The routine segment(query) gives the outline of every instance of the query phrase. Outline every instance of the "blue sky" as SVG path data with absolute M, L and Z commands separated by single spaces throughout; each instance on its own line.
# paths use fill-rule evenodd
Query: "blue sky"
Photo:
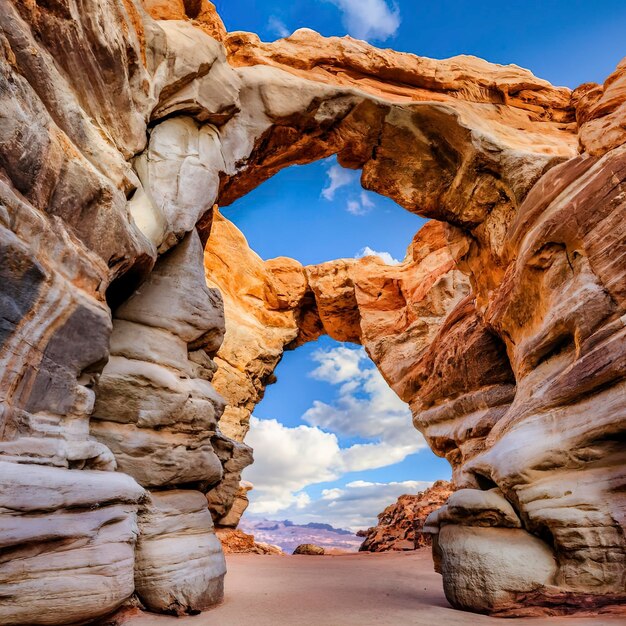
M 450 469 L 446 461 L 433 456 L 419 432 L 413 428 L 410 410 L 390 389 L 361 347 L 334 342 L 326 336 L 287 354 L 277 369 L 278 383 L 268 388 L 265 398 L 256 409 L 247 441 L 255 450 L 255 464 L 246 470 L 244 478 L 255 483 L 250 510 L 254 515 L 306 523 L 311 521 L 330 523 L 338 527 L 357 529 L 373 525 L 376 514 L 401 494 L 419 491 L 438 478 L 450 478 Z
M 626 3 L 618 0 L 550 0 L 447 0 L 398 0 L 399 26 L 388 37 L 371 39 L 375 44 L 434 58 L 444 58 L 460 54 L 473 54 L 497 63 L 514 63 L 555 84 L 575 87 L 584 82 L 604 80 L 626 53 L 626 48 L 622 45 L 626 24 Z M 369 4 L 369 14 L 375 24 L 382 21 L 376 11 L 384 0 L 253 0 L 214 0 L 228 30 L 245 30 L 255 32 L 266 42 L 279 38 L 281 25 L 287 33 L 301 27 L 309 27 L 327 36 L 341 36 L 354 31 L 349 21 L 352 14 L 344 8 L 355 7 L 361 14 Z
M 410 425 L 410 413 L 383 384 L 362 350 L 323 338 L 286 355 L 277 370 L 278 384 L 271 386 L 256 412 L 249 440 L 256 449 L 257 462 L 243 476 L 257 484 L 251 495 L 253 514 L 302 522 L 323 521 L 339 526 L 356 528 L 373 524 L 376 514 L 402 493 L 416 491 L 435 479 L 450 477 L 448 463 L 435 457 Z M 380 46 L 436 58 L 472 53 L 495 63 L 514 63 L 555 84 L 573 88 L 584 82 L 602 82 L 626 53 L 623 43 L 626 30 L 626 5 L 623 1 L 533 0 L 503 3 L 499 0 L 421 2 L 414 0 L 298 0 L 291 1 L 215 0 L 228 30 L 249 30 L 268 42 L 302 27 L 312 28 L 327 36 L 351 34 Z M 424 221 L 386 199 L 359 188 L 359 173 L 341 169 L 333 158 L 312 165 L 288 168 L 222 212 L 242 229 L 250 244 L 262 257 L 291 256 L 306 264 L 379 251 L 389 263 L 403 258 L 408 243 Z
M 305 264 L 314 264 L 345 257 L 354 257 L 366 247 L 388 252 L 397 260 L 402 259 L 410 242 L 425 220 L 403 209 L 390 199 L 362 189 L 359 182 L 360 172 L 342 169 L 333 158 L 304 166 L 296 166 L 283 170 L 234 204 L 222 209 L 223 214 L 238 226 L 246 236 L 251 247 L 265 259 L 288 255 Z M 332 172 L 341 172 L 343 186 L 333 190 L 331 183 Z

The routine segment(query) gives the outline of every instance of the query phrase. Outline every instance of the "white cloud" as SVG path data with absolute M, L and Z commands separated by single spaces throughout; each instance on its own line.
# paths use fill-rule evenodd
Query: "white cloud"
M 316 483 L 334 480 L 340 475 L 341 453 L 337 437 L 318 428 L 303 426 L 292 428 L 287 427 L 275 420 L 261 420 L 252 416 L 250 431 L 245 442 L 255 450 L 255 459 L 253 465 L 246 469 L 245 479 L 256 485 L 251 512 L 261 514 L 271 514 L 289 507 L 306 504 L 307 495 L 301 492 L 306 487 Z
M 313 353 L 312 357 L 319 365 L 310 375 L 316 378 L 340 386 L 337 400 L 331 404 L 317 400 L 301 417 L 305 422 L 340 435 L 387 442 L 394 444 L 407 440 L 410 446 L 425 447 L 424 440 L 412 425 L 410 408 L 391 389 L 378 370 L 372 367 L 363 348 L 351 348 L 340 346 L 328 351 L 319 350 Z
M 322 191 L 322 195 L 326 200 L 330 201 L 334 200 L 336 192 L 341 188 L 352 185 L 358 181 L 359 172 L 346 169 L 337 164 L 333 164 L 327 171 L 328 182 Z
M 401 261 L 394 258 L 389 252 L 383 251 L 377 251 L 373 249 L 368 246 L 366 246 L 357 253 L 354 258 L 358 259 L 363 258 L 369 256 L 376 256 L 383 260 L 385 264 L 390 265 L 397 265 L 401 263 Z
M 358 39 L 383 41 L 396 34 L 401 22 L 399 7 L 394 0 L 390 4 L 385 0 L 329 0 L 342 11 L 342 21 L 349 34 Z
M 337 400 L 331 404 L 316 400 L 301 418 L 309 425 L 290 428 L 274 420 L 251 419 L 251 429 L 246 441 L 254 448 L 255 463 L 246 470 L 245 479 L 255 484 L 250 511 L 254 514 L 273 514 L 279 511 L 295 510 L 310 511 L 316 502 L 306 502 L 307 495 L 303 490 L 311 485 L 336 480 L 347 473 L 381 468 L 401 462 L 408 456 L 426 447 L 423 437 L 413 428 L 409 407 L 397 397 L 368 359 L 364 349 L 341 346 L 327 351 L 319 350 L 312 355 L 318 366 L 309 374 L 315 378 L 339 386 Z M 337 435 L 361 439 L 364 443 L 357 443 L 344 448 L 340 446 Z M 325 500 L 342 495 L 336 490 L 327 490 Z
M 270 16 L 267 26 L 270 31 L 275 34 L 281 38 L 287 37 L 292 33 L 281 19 L 276 16 Z
M 367 361 L 368 357 L 364 349 L 360 348 L 356 349 L 340 346 L 329 351 L 319 350 L 313 353 L 312 357 L 319 365 L 309 374 L 313 378 L 333 384 L 343 383 L 361 377 L 362 371 L 360 366 L 362 362 Z
M 281 518 L 287 518 L 299 524 L 314 522 L 328 523 L 337 528 L 346 528 L 354 531 L 367 528 L 375 524 L 377 515 L 389 505 L 396 501 L 399 496 L 406 494 L 415 494 L 429 487 L 433 483 L 425 481 L 409 481 L 382 483 L 377 482 L 353 481 L 341 488 L 323 490 L 320 498 L 311 501 L 305 506 L 299 508 L 293 506 L 281 511 Z
M 345 188 L 350 188 L 345 207 L 346 211 L 356 216 L 364 215 L 370 212 L 375 206 L 370 194 L 366 191 L 360 188 L 360 172 L 347 169 L 342 167 L 339 164 L 335 163 L 327 168 L 327 182 L 321 193 L 322 197 L 328 201 L 334 201 L 338 190 Z
M 362 190 L 357 198 L 354 197 L 348 200 L 346 210 L 351 214 L 359 216 L 369 213 L 375 206 L 374 202 L 371 200 L 366 191 Z

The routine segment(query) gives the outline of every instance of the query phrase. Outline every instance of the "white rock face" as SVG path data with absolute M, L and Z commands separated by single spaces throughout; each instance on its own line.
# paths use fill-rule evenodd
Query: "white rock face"
M 70 470 L 40 466 L 0 462 L 0 549 L 0 623 L 39 625 L 67 623 L 97 618 L 115 609 L 134 592 L 135 543 L 138 535 L 137 516 L 139 502 L 145 498 L 145 492 L 131 477 L 120 473 Z
M 212 521 L 205 496 L 197 491 L 173 491 L 153 492 L 141 518 L 140 526 L 141 534 L 137 549 L 135 582 L 138 595 L 145 606 L 154 611 L 180 615 L 205 609 L 221 601 L 223 594 L 226 565 L 220 542 L 214 533 Z
M 148 280 L 116 311 L 111 342 L 112 355 L 99 380 L 90 432 L 113 452 L 118 470 L 132 476 L 144 487 L 174 489 L 152 493 L 150 504 L 140 510 L 141 540 L 137 550 L 136 587 L 142 601 L 150 610 L 181 614 L 198 612 L 222 600 L 225 566 L 220 543 L 213 533 L 213 524 L 206 496 L 201 491 L 178 491 L 176 486 L 193 484 L 207 492 L 220 483 L 221 493 L 239 480 L 240 471 L 250 460 L 239 461 L 244 444 L 230 445 L 219 431 L 218 422 L 226 403 L 209 382 L 213 375 L 211 356 L 220 344 L 224 330 L 222 299 L 217 290 L 208 288 L 204 283 L 203 252 L 198 235 L 194 229 L 183 241 L 160 258 Z
M 167 331 L 186 343 L 191 343 L 210 334 L 211 342 L 203 341 L 203 346 L 207 347 L 209 351 L 216 350 L 221 343 L 224 331 L 223 302 L 218 290 L 208 288 L 204 281 L 203 248 L 198 235 L 193 228 L 184 240 L 166 255 L 162 256 L 147 280 L 129 299 L 116 309 L 115 318 Z
M 194 377 L 194 364 L 188 359 L 188 344 L 200 340 L 210 350 L 220 343 L 223 332 L 223 311 L 220 293 L 203 285 L 202 246 L 195 230 L 180 244 L 161 258 L 148 280 L 116 312 L 112 345 L 112 355 L 99 380 L 91 433 L 115 453 L 118 470 L 130 474 L 146 487 L 158 487 L 197 482 L 214 485 L 223 477 L 222 464 L 214 452 L 211 440 L 217 433 L 217 423 L 224 409 L 224 402 L 209 381 Z
M 153 121 L 175 114 L 184 114 L 194 118 L 201 122 L 222 123 L 239 110 L 239 92 L 241 85 L 239 77 L 228 64 L 223 46 L 190 23 L 179 20 L 160 20 L 153 24 L 154 32 L 152 43 L 156 67 L 153 80 L 154 93 L 160 100 L 150 115 Z
M 556 570 L 556 564 L 552 551 L 539 539 L 521 529 L 487 528 L 453 525 L 446 525 L 440 530 L 438 542 L 441 553 L 441 568 L 446 596 L 456 607 L 488 612 L 495 607 L 514 606 L 521 594 L 532 592 L 553 583 Z
M 225 167 L 222 155 L 219 135 L 215 127 L 209 124 L 201 125 L 190 117 L 174 117 L 159 123 L 151 132 L 148 148 L 136 161 L 136 167 L 146 191 L 156 207 L 152 213 L 152 219 L 145 217 L 144 232 L 154 233 L 155 244 L 162 252 L 168 249 L 186 233 L 193 229 L 201 216 L 211 209 L 216 200 L 219 184 L 219 173 Z M 161 229 L 164 237 L 159 241 L 158 233 Z M 146 209 L 140 215 L 146 215 Z M 160 227 L 162 221 L 165 227 Z
M 448 521 L 471 526 L 494 527 L 498 526 L 502 527 L 521 528 L 522 524 L 517 514 L 510 503 L 505 499 L 499 489 L 493 489 L 486 491 L 471 489 L 462 489 L 453 493 L 449 498 L 446 505 L 434 513 L 431 522 L 436 518 L 438 524 L 442 524 Z

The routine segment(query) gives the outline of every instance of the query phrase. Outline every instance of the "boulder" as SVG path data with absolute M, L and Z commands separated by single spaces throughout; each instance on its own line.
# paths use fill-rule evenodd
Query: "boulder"
M 516 605 L 524 596 L 554 583 L 557 567 L 552 550 L 542 541 L 521 529 L 471 527 L 456 525 L 446 525 L 441 529 L 438 543 L 441 554 L 441 568 L 446 596 L 453 606 L 464 609 L 492 613 L 505 610 Z
M 216 533 L 221 542 L 225 554 L 248 554 L 271 555 L 284 555 L 283 550 L 277 546 L 262 542 L 255 541 L 255 537 L 240 530 L 228 528 L 217 529 Z
M 325 553 L 325 548 L 312 544 L 302 544 L 297 546 L 293 552 L 293 555 L 320 556 L 323 556 Z
M 162 492 L 152 492 L 140 518 L 140 536 L 137 546 L 135 573 L 136 591 L 143 605 L 152 611 L 177 615 L 196 614 L 222 601 L 224 593 L 224 577 L 226 573 L 226 565 L 221 545 L 215 534 L 205 496 L 200 492 L 188 490 L 170 490 Z

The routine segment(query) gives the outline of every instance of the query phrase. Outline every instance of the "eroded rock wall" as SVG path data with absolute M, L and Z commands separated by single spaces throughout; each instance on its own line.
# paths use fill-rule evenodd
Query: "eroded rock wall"
M 379 129 L 373 152 L 358 106 L 343 118 L 337 137 L 328 131 L 323 145 L 309 134 L 295 133 L 293 122 L 267 135 L 242 172 L 222 185 L 223 201 L 229 201 L 283 166 L 285 157 L 301 163 L 332 145 L 344 165 L 363 167 L 363 185 L 389 195 L 411 210 L 445 221 L 445 250 L 454 260 L 448 271 L 465 273 L 472 291 L 462 277 L 446 293 L 445 284 L 454 274 L 439 274 L 412 293 L 386 281 L 398 270 L 383 267 L 366 277 L 354 261 L 338 261 L 304 270 L 314 301 L 303 302 L 298 322 L 304 342 L 321 330 L 342 341 L 362 342 L 395 391 L 411 405 L 416 423 L 434 450 L 452 463 L 455 485 L 469 495 L 463 507 L 453 507 L 428 527 L 440 537 L 434 542 L 449 599 L 459 607 L 504 614 L 558 613 L 624 603 L 624 470 L 622 388 L 624 378 L 621 291 L 624 280 L 623 185 L 620 110 L 625 97 L 619 86 L 624 69 L 620 66 L 604 87 L 585 86 L 558 115 L 535 108 L 524 116 L 525 124 L 537 124 L 543 133 L 519 141 L 491 119 L 489 139 L 501 145 L 486 157 L 483 128 L 452 129 L 444 109 L 425 105 L 414 126 L 401 121 L 409 107 L 388 109 L 381 124 L 371 108 L 369 122 Z M 298 32 L 289 40 L 266 45 L 245 34 L 234 34 L 226 41 L 236 62 L 245 66 L 262 62 L 300 76 L 309 70 L 312 79 L 327 84 L 355 84 L 353 57 L 346 61 L 345 50 L 355 52 L 359 45 L 337 40 L 329 44 L 346 73 L 324 67 L 326 51 L 320 53 L 315 33 Z M 430 133 L 429 144 L 403 143 L 395 125 Z M 476 598 L 471 582 L 484 570 L 506 572 L 486 580 L 486 594 Z M 573 156 L 571 130 L 572 106 L 580 123 L 580 156 Z M 442 97 L 462 127 L 470 117 L 467 108 Z M 414 336 L 406 315 L 426 300 Z M 440 140 L 453 147 L 445 161 L 429 149 Z M 365 92 L 384 90 L 359 74 Z M 511 562 L 504 566 L 501 553 L 507 542 L 511 543 Z M 440 306 L 438 319 L 431 307 L 448 302 L 450 307 Z M 440 178 L 431 186 L 428 181 L 435 171 Z M 446 190 L 438 187 L 450 171 Z M 427 181 L 414 190 L 411 180 Z M 425 329 L 424 315 L 435 322 Z M 523 554 L 536 555 L 522 564 Z M 519 151 L 506 153 L 515 142 Z M 469 149 L 463 136 L 473 138 Z
M 251 453 L 242 442 L 248 416 L 284 350 L 323 333 L 364 344 L 391 385 L 413 408 L 416 423 L 436 451 L 452 462 L 456 481 L 471 495 L 432 524 L 448 597 L 459 607 L 509 613 L 527 605 L 555 610 L 618 603 L 624 594 L 624 363 L 624 229 L 623 63 L 603 87 L 585 86 L 572 95 L 513 66 L 502 67 L 464 56 L 441 62 L 379 50 L 349 38 L 325 40 L 311 31 L 299 31 L 287 40 L 265 45 L 247 33 L 227 35 L 210 2 L 116 0 L 0 1 L 0 361 L 0 443 L 3 557 L 0 561 L 1 616 L 6 624 L 65 624 L 98 618 L 137 593 L 150 609 L 183 613 L 204 608 L 221 597 L 223 562 L 207 507 L 217 521 L 227 517 Z M 246 288 L 224 281 L 225 330 L 218 293 L 205 287 L 201 243 L 218 244 L 219 216 L 212 235 L 212 206 L 227 204 L 288 165 L 336 155 L 344 166 L 363 169 L 362 184 L 440 222 L 419 235 L 403 265 L 390 269 L 372 258 L 303 268 L 288 259 L 264 263 L 234 242 Z M 480 597 L 458 591 L 489 568 L 500 571 Z M 507 568 L 500 563 L 497 546 L 512 546 Z M 481 515 L 495 500 L 506 515 Z M 537 556 L 527 567 L 516 556 L 530 551 Z M 224 401 L 214 389 L 224 392 L 230 405 L 219 429 Z M 516 524 L 502 526 L 512 507 Z M 457 567 L 459 561 L 472 563 L 476 572 Z M 228 397 L 241 382 L 243 394 Z
M 230 442 L 215 427 L 224 403 L 205 378 L 202 363 L 208 363 L 224 332 L 220 297 L 203 287 L 202 247 L 194 224 L 211 205 L 171 195 L 169 178 L 153 163 L 212 150 L 213 135 L 183 145 L 175 154 L 161 141 L 160 118 L 178 111 L 218 124 L 236 108 L 237 89 L 214 79 L 219 70 L 229 72 L 222 46 L 188 23 L 157 23 L 135 2 L 6 2 L 0 6 L 1 71 L 0 164 L 1 316 L 1 503 L 3 557 L 0 566 L 2 624 L 68 624 L 93 619 L 116 609 L 137 590 L 147 605 L 160 610 L 198 610 L 220 599 L 224 570 L 219 541 L 215 538 L 204 492 L 221 480 Z M 191 467 L 199 490 L 184 493 L 196 497 L 197 529 L 208 541 L 183 559 L 192 510 L 182 505 L 177 538 L 173 525 L 153 523 L 162 494 L 152 495 L 143 487 L 176 486 L 188 480 Z M 216 174 L 210 164 L 194 177 L 197 192 L 217 192 Z M 201 558 L 214 564 L 199 579 L 189 562 Z M 159 254 L 169 251 L 143 286 L 151 292 L 140 298 L 136 287 L 149 275 Z M 155 309 L 129 312 L 131 295 Z M 169 549 L 155 554 L 151 542 L 160 532 Z M 154 606 L 147 588 L 158 593 L 167 606 Z M 90 420 L 98 394 L 97 414 L 106 419 Z M 187 355 L 202 350 L 198 366 Z M 125 303 L 113 321 L 110 308 Z M 218 83 L 219 99 L 206 85 Z M 191 272 L 193 251 L 198 274 Z

